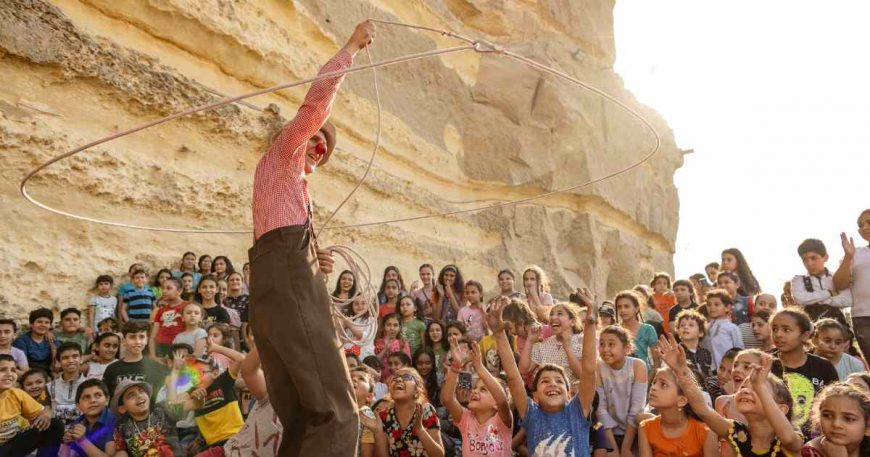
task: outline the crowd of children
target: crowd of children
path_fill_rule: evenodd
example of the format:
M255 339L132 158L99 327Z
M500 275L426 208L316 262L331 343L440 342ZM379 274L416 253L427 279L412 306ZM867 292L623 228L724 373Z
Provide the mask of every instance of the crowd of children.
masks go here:
M501 270L488 290L480 281L465 279L458 265L446 265L438 274L430 263L419 267L419 278L407 286L398 267L386 267L377 296L378 316L370 316L352 271L339 273L331 295L348 303L337 329L364 342L365 323L377 320L377 335L367 346L343 345L359 413L358 452L361 456L726 456L769 456L856 457L870 455L870 378L866 355L870 347L870 249L843 235L844 260L833 275L825 266L829 254L821 240L807 239L796 250L806 269L785 285L779 298L763 292L742 252L732 248L698 274L675 281L666 273L656 273L650 281L602 301L585 288L558 302L550 293L545 272L532 265L521 274L522 290L516 290L514 271ZM177 271L160 270L151 284L142 264L131 265L128 282L115 289L112 275L98 276L86 308L66 308L57 315L46 307L32 310L25 330L14 318L0 318L0 457L26 455L99 456L276 455L283 429L270 405L255 340L249 330L248 268L236 271L227 256L199 256L185 252ZM870 212L859 215L859 236L870 242Z

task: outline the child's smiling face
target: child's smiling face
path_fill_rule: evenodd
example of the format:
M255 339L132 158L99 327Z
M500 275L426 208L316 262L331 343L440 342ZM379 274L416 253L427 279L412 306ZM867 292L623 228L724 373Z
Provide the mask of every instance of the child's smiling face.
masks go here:
M13 387L14 387L17 380L17 371L15 361L2 361L0 364L0 388L4 391ZM45 384L43 376L31 376L31 378L41 378L43 382L42 385L44 389Z
M13 325L7 324L0 324L0 346L5 347L10 345L13 339L15 332Z
M353 288L354 282L353 274L347 272L340 275L339 282L340 290L344 292L348 292Z
M430 325L429 330L429 338L433 343L437 343L441 341L443 337L443 331L441 325Z
M149 403L150 399L146 390L140 386L133 386L126 389L122 395L121 406L119 410L123 414L130 414L133 418L137 418L145 416L149 413Z
M760 357L756 354L743 352L739 354L734 360L731 371L731 378L735 384L735 388L739 388L744 381L748 379L753 366L760 364ZM748 380L745 384L749 384Z
M730 305L725 305L720 297L709 297L707 301L707 308L710 319L718 319L726 317L731 307Z
M514 278L510 274L506 273L502 273L498 278L498 283L499 287L502 292L509 293L513 292L514 288Z
M78 372L80 368L81 364L81 355L79 351L71 350L67 350L60 354L59 355L59 359L62 370L67 374L74 374Z
M51 326L51 320L46 317L40 317L34 321L31 325L31 329L34 334L39 335L44 335L50 330Z
M30 395L31 397L36 398L41 395L41 393L45 391L46 385L46 379L42 374L36 373L27 377L22 380L22 389Z
M73 333L77 332L80 328L80 317L77 313L70 312L63 317L61 321L62 330L66 333Z
M533 395L534 400L541 406L544 411L551 412L559 411L564 408L569 399L569 389L566 378L563 374L556 371L548 370L541 372L534 390Z

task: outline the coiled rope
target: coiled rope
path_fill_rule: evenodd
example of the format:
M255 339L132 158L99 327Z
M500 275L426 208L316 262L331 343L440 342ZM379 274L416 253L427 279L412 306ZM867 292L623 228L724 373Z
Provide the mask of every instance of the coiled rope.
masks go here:
M52 207L35 199L27 190L27 183L42 170L59 161L97 146L182 117L234 103L242 103L246 99L342 75L372 69L377 108L377 128L376 139L371 156L363 174L355 186L326 219L318 231L373 226L463 214L516 205L583 188L621 175L641 166L648 161L661 149L661 138L652 123L634 109L613 96L589 84L562 72L484 40L475 40L450 31L412 24L375 19L368 19L372 22L390 26L403 27L437 33L464 42L464 45L427 51L375 62L367 46L368 64L347 69L325 73L312 78L274 86L238 96L225 98L209 104L188 109L99 139L49 159L32 170L22 179L19 189L22 197L37 207L59 215L88 222L123 228L151 231L179 233L228 234L250 234L252 229L214 229L163 227L132 224L99 219L73 213ZM377 79L376 68L470 50L481 53L500 54L586 89L618 106L640 122L653 135L654 143L649 152L637 161L625 167L586 182L546 192L530 197L459 210L379 221L349 224L329 227L338 212L361 186L369 174L380 145L382 117L382 108ZM345 319L343 309L358 299L366 299L366 311L351 316L351 324L363 330L363 338L357 338L338 332L343 342L362 346L371 343L375 336L377 308L369 265L360 254L348 246L338 245L326 248L346 261L358 282L358 292L353 298L333 300L333 313L337 320ZM368 318L362 319L367 312Z

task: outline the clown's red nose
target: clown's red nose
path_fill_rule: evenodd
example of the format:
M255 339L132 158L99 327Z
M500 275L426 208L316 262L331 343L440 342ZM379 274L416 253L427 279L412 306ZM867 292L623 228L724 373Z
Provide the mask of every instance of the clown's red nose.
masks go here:
M315 152L319 155L325 155L327 151L327 149L326 145L322 142L321 142L317 144L315 148Z

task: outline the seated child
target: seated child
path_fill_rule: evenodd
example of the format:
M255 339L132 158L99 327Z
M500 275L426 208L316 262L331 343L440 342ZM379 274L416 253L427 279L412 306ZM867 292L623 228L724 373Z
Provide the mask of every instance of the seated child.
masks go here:
M759 341L759 345L758 349L771 354L775 349L772 338L772 335L770 325L770 319L772 315L772 311L767 309L758 309L752 317L752 329L755 339Z
M146 456L177 457L184 456L180 447L175 425L176 417L171 414L164 404L151 405L152 386L146 382L124 379L117 385L109 407L118 415L112 441L106 444L106 454L115 457L129 457Z
M81 383L76 390L76 405L82 413L77 419L70 424L63 436L63 443L59 456L64 457L95 456L103 456L107 445L112 439L112 435L115 425L115 417L108 408L108 389L100 379L88 379Z
M51 364L54 357L56 348L59 344L58 339L50 342L48 336L53 322L54 314L49 308L39 308L30 312L29 319L31 330L14 339L13 346L23 351L27 357L29 368L41 368L47 372L51 372Z
M0 357L0 451L1 456L24 456L38 448L55 446L59 445L64 430L62 422L51 418L50 410L35 400L24 391L15 387L18 376L15 360L9 355L3 353Z
M79 309L70 307L61 311L61 331L56 334L56 338L60 343L73 342L79 345L82 354L86 354L91 341L90 337L82 326L81 321L81 312Z
M52 405L52 400L47 388L52 379L45 370L38 368L32 368L23 374L20 379L21 388L38 402L50 410Z
M384 398L388 392L388 388L386 384L381 382L383 369L383 365L378 357L374 355L366 356L362 361L362 363L374 377L374 400L378 401Z
M358 367L351 370L351 376L353 389L361 420L359 429L358 444L359 452L361 456L373 456L375 451L375 441L373 431L363 426L363 420L374 420L375 414L369 405L374 398L374 378L365 367Z
M153 390L155 387L158 391L163 384L167 370L165 366L155 360L145 357L143 353L148 341L149 322L132 320L125 323L122 331L123 335L122 345L124 350L122 358L108 365L103 373L103 379L114 399L115 387L123 380L133 380L147 382ZM146 417L143 412L137 417Z
M813 343L815 347L814 353L828 360L833 365L837 372L840 381L844 381L850 373L857 373L864 372L865 368L862 362L857 358L845 352L850 339L849 336L850 330L838 321L831 318L824 318L814 323L814 332Z
M60 365L62 371L47 387L52 400L52 408L54 412L54 417L63 421L64 425L68 425L78 418L77 402L75 397L78 386L84 382L86 378L81 373L81 350L77 342L69 341L61 344L57 352L57 361Z

